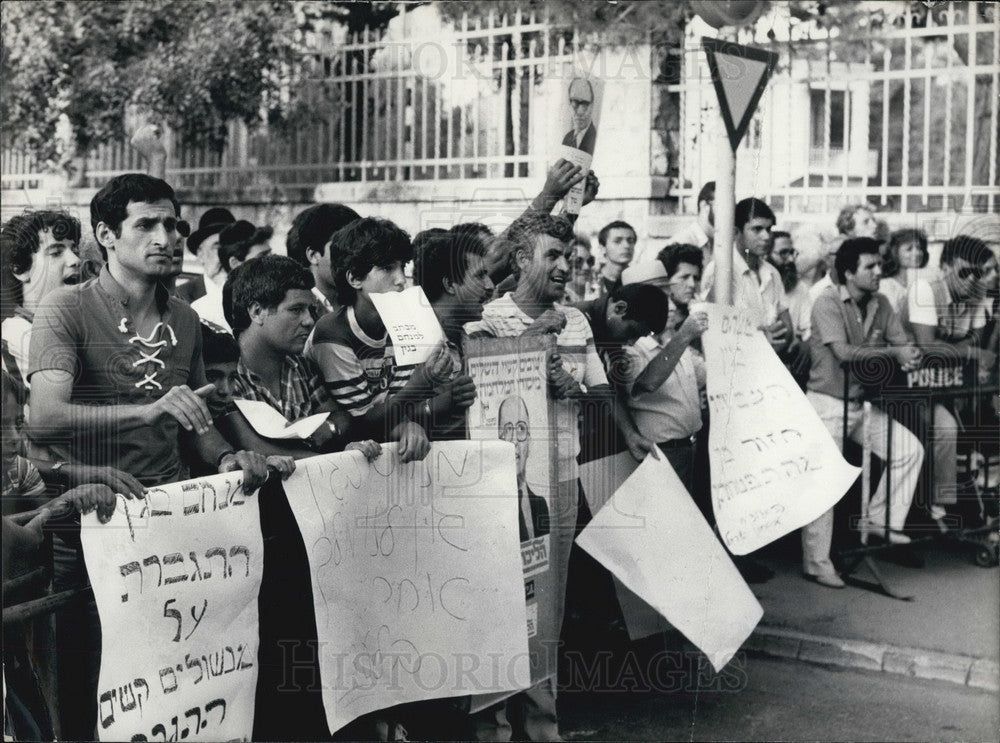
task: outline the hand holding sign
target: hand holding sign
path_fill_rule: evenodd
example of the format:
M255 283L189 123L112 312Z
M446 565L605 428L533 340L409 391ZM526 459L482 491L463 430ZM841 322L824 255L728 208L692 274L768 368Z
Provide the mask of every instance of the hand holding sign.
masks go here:
M375 293L370 296L392 341L393 349L397 364L404 365L423 363L429 358L437 344L445 340L445 335L435 313L420 286L413 286L401 292Z

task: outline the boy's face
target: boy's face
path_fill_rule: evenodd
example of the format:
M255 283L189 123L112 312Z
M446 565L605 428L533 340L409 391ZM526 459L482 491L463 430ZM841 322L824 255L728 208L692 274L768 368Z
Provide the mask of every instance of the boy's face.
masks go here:
M215 385L215 390L209 397L207 401L211 412L214 416L219 414L232 402L237 374L237 361L216 363L206 365L205 372L207 381Z
M76 242L68 238L58 238L49 230L44 230L38 233L39 247L32 257L32 264L26 276L18 275L24 285L25 302L37 304L50 291L61 286L78 283L79 277L79 249Z
M405 275L403 269L403 263L398 260L386 266L373 267L361 282L358 288L359 292L367 294L393 292L401 292L405 287Z

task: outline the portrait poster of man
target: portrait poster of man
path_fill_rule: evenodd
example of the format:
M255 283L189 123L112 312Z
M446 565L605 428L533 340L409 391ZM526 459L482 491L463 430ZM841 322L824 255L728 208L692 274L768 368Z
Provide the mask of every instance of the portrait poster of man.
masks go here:
M555 350L552 336L522 338L465 339L465 356L469 374L476 384L477 398L467 413L469 435L472 440L503 440L513 444L518 492L507 494L484 493L484 497L517 497L521 555L524 571L525 593L532 684L555 673L555 651L560 629L556 620L556 573L550 562L550 520L551 494L555 492L556 440L549 428L553 418L548 394L547 369L549 355ZM474 699L474 709L495 700Z
M556 159L563 158L579 166L585 171L590 170L597 139L603 89L603 81L577 70L571 70L566 74L558 121L567 123L567 129L562 136L556 154ZM578 214L582 205L584 182L580 182L566 195L566 208L569 213Z

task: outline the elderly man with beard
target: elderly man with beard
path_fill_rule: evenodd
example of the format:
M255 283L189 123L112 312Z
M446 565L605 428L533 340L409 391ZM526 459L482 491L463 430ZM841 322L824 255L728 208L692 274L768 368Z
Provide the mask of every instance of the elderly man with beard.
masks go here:
M783 231L772 231L772 247L768 255L768 260L779 272L785 293L789 314L792 321L794 337L789 347L782 356L782 360L800 386L804 390L808 379L809 359L809 348L807 343L811 329L811 319L810 315L812 303L807 286L799 275L796 259L798 255L790 233Z

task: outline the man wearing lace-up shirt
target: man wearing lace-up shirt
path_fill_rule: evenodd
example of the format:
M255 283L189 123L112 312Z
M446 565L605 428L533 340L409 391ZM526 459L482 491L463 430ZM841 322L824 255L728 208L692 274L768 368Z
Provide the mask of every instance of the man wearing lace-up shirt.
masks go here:
M171 270L176 232L176 202L172 189L164 181L141 174L127 174L115 178L91 200L91 218L96 238L109 261L99 276L78 287L54 290L37 311L29 365L33 394L32 437L53 439L54 450L85 463L113 466L131 473L148 487L185 478L186 473L179 457L178 436L189 436L198 455L224 472L243 468L247 489L258 486L267 477L263 457L246 452L235 453L214 427L204 399L205 378L198 318L186 303L171 297L160 282Z
M254 490L266 479L266 462L261 454L234 451L213 426L211 415L201 395L213 389L206 385L198 318L189 305L171 296L161 282L171 274L177 234L177 205L172 188L164 181L142 174L126 174L112 179L91 201L91 219L97 241L108 262L98 277L76 287L58 288L46 296L36 312L29 355L29 375L32 388L31 437L50 446L57 456L85 464L111 466L126 471L148 487L185 479L187 474L180 456L180 436L187 438L196 454L221 472L242 469L245 490ZM71 606L56 614L61 732L65 740L91 740L96 737L97 689L100 662L101 630L92 592L84 603ZM88 585L79 546L56 541L55 588L60 589Z

